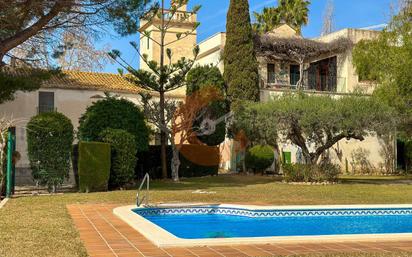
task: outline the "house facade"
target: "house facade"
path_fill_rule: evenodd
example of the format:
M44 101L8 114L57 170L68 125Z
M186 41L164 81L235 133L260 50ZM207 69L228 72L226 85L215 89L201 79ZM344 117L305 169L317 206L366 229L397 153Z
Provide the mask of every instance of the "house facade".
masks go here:
M27 152L27 133L26 126L32 117L43 112L57 111L62 113L70 119L76 132L79 125L79 119L85 112L88 106L106 97L105 93L126 99L140 106L141 104L139 92L143 90L130 83L125 79L119 75L107 73L77 72L75 71L64 71L62 76L55 76L43 83L39 90L31 92L17 92L15 96L15 100L4 103L0 105L0 115L12 118L18 120L14 128L16 139L16 149L20 154L20 159L16 165L16 185L33 185L34 183L31 174L30 164ZM168 93L167 97L181 101L186 96L178 91ZM74 178L72 173L67 184L74 184ZM153 136L151 144L155 144L156 139ZM154 101L157 95L154 95Z
M380 35L378 31L355 29L345 29L311 40L302 38L290 26L283 24L258 39L259 43L255 45L259 68L260 86L261 90L260 97L261 101L267 101L285 93L292 93L296 91L300 81L302 86L300 89L309 94L313 94L329 96L336 98L361 92L366 95L371 95L376 85L367 81L361 81L352 62L352 53L353 45L364 39L373 39ZM370 171L388 172L385 165L387 150L395 148L391 141L389 144L376 136L371 136L362 141L343 139L335 145L329 153L333 162L340 165L343 171L350 173L367 167ZM224 73L224 64L221 56L224 49L226 38L226 33L219 33L199 43L200 51L197 65L215 65ZM285 162L296 163L301 161L301 153L299 148L290 142L286 141L280 143L280 149ZM315 54L310 54L301 61L287 53L302 45L312 49L315 45L322 50ZM223 164L224 168L234 171L240 168L238 162L242 157L234 156ZM233 142L227 139L223 147L226 153L231 151ZM273 49L286 42L292 45L283 45L286 50L282 53Z

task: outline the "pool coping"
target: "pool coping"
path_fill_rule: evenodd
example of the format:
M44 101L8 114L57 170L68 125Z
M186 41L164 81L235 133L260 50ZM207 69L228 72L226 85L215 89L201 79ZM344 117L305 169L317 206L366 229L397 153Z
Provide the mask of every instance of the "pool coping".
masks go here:
M159 247L180 247L203 246L233 245L256 244L266 244L275 243L279 244L302 243L320 243L327 242L331 243L338 242L368 242L412 240L412 233L392 234L367 234L345 235L309 236L287 236L265 237L235 238L219 238L197 239L183 239L176 236L132 211L135 209L142 209L146 207L137 207L134 205L120 207L113 209L113 213L133 228L139 232L155 245ZM380 208L384 209L401 208L412 208L412 204L390 205L310 205L288 206L268 206L246 205L222 204L183 204L164 204L156 206L162 208L193 207L197 206L229 208L239 208L251 210L295 210L318 209L334 210L335 209L369 209Z

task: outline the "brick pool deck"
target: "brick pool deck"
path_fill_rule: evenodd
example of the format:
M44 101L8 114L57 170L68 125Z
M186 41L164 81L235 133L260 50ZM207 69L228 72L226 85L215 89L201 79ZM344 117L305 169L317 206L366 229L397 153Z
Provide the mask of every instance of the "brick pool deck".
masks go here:
M219 246L181 248L158 248L137 231L132 228L113 214L113 209L119 205L101 204L87 204L85 205L68 205L67 208L70 214L90 257L149 257L172 256L185 257L189 256L206 257L213 256L225 257L258 256L285 256L324 253L363 252L412 252L412 241L369 242L337 243L307 244L279 244L245 245Z

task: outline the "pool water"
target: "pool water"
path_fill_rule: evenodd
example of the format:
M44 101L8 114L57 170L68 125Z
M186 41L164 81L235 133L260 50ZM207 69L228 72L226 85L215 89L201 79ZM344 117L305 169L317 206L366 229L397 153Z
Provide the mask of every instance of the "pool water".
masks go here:
M323 214L319 215L275 217L253 217L238 215L230 215L215 213L200 214L194 213L184 214L178 213L162 214L144 213L140 215L179 238L188 239L221 238L252 237L296 236L335 235L362 234L412 233L412 214L410 211L407 215L403 214L399 215L394 214L388 215L335 215L329 216Z

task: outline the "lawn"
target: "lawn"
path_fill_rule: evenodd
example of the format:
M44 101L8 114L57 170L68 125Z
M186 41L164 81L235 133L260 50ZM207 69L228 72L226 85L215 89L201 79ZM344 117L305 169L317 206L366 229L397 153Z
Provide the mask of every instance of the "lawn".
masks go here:
M220 176L206 178L186 179L179 183L173 183L169 181L156 181L151 184L151 202L196 202L287 205L302 204L379 204L412 203L412 186L403 184L393 184L398 181L387 179L387 183L369 183L363 178L361 183L356 183L356 179L350 178L345 178L342 184L323 186L289 185L280 183L271 177L251 176ZM14 256L18 257L45 256L87 256L86 252L67 212L66 205L76 203L101 203L134 204L136 190L84 194L72 193L63 195L24 197L10 200L0 212L0 256L5 257ZM410 256L407 254L396 254L328 255L331 256ZM191 192L198 189L216 192L213 194L196 194ZM373 178L370 182L381 179Z

